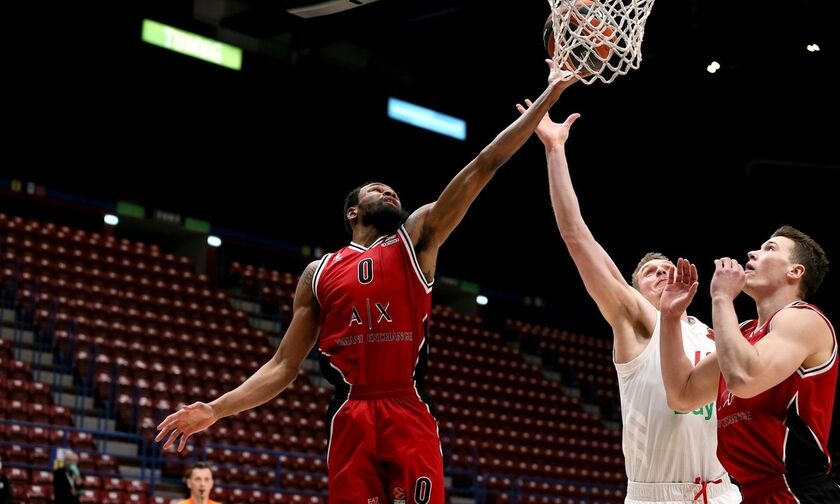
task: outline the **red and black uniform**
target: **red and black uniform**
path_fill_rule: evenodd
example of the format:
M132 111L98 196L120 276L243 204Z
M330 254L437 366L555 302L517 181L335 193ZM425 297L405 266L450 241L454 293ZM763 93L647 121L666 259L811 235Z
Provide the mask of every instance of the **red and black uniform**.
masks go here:
M721 376L717 405L718 429L718 458L735 480L740 484L745 503L778 504L840 502L840 488L827 477L832 464L827 446L832 418L838 369L836 336L829 320L813 305L798 300L783 309L811 309L823 318L830 329L835 343L828 361L808 369L801 367L789 377L774 387L752 398L739 398L732 395ZM753 346L770 331L776 313L759 328L754 319L741 325L741 332Z
M313 290L321 308L319 347L322 372L337 387L329 412L329 443L327 457L330 503L395 504L444 503L444 488L442 454L437 425L423 388L428 356L428 336L432 283L423 276L407 231L402 226L396 234L379 238L367 248L354 243L323 257L313 279Z

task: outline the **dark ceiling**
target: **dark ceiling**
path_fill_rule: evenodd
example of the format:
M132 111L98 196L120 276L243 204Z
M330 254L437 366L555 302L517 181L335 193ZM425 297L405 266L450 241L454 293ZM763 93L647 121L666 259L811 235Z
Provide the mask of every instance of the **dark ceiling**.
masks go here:
M550 9L545 1L518 2L383 0L324 18L299 19L284 10L302 1L131 0L100 5L26 6L20 36L8 62L7 142L13 162L0 172L91 196L134 201L291 242L334 248L343 244L341 205L346 192L365 180L381 180L393 186L411 209L434 199L451 177L517 116L514 103L542 92L546 75L541 29ZM585 218L623 271L631 271L641 254L651 249L696 260L707 283L717 256L742 257L784 222L813 234L840 261L835 202L840 169L837 85L828 77L839 63L835 6L831 0L711 2L658 0L647 24L641 68L609 85L573 85L551 112L556 119L580 111L567 150ZM541 144L533 137L495 177L440 254L439 273L517 292L540 295L591 316L594 312L552 222ZM234 72L141 43L140 25L145 17L246 48L242 71ZM467 120L469 137L462 142L394 122L385 115L389 95ZM840 282L833 273L818 300L831 312ZM718 74L705 72L712 59L722 64ZM698 307L707 319L708 303L702 295ZM804 49L814 42L822 48L815 54Z

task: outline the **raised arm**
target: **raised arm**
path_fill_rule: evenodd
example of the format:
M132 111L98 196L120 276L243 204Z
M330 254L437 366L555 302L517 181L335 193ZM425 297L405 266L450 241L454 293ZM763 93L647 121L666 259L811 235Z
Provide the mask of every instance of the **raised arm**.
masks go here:
M209 403L196 402L168 416L158 427L159 432L155 440L160 441L169 436L162 449L166 449L181 437L177 450L181 452L190 436L206 429L220 419L260 405L272 399L293 382L303 361L317 341L319 330L319 307L314 295L311 283L318 261L314 261L304 270L296 289L293 305L293 318L274 356L242 384Z
M821 365L830 358L834 347L834 338L828 325L818 313L808 309L785 308L772 318L770 331L753 346L743 336L740 330L733 302L745 284L745 272L735 259L724 258L715 261L716 268L712 283L712 310L719 364L728 388L733 395L744 398L753 397L777 385L802 367L807 369Z
M545 147L551 199L557 226L588 292L614 330L616 359L619 363L629 361L642 350L653 330L656 320L656 309L638 291L628 284L611 258L592 234L582 216L577 196L573 187L565 151L565 146L571 125L579 118L579 114L572 114L564 123L554 123L546 113L535 130ZM522 113L531 111L533 104L526 100L525 105L517 105Z
M685 259L679 258L675 269L670 271L667 285L660 299L661 320L660 325L660 345L661 369L669 407L682 412L691 411L701 406L715 401L719 384L720 372L715 354L710 354L694 367L685 353L681 329L681 318L697 291L698 286L696 266Z
M506 128L452 179L435 202L420 207L407 219L406 227L416 248L421 268L428 279L434 275L437 250L461 221L472 203L496 172L525 142L533 132L540 119L556 101L564 90L574 82L572 74L559 69L552 60L546 60L550 68L549 83L534 105L534 110L522 115Z

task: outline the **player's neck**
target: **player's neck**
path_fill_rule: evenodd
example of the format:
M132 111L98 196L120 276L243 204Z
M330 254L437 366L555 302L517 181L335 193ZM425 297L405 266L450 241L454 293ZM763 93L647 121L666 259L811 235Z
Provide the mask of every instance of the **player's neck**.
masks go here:
M386 234L380 231L376 228L372 226L366 226L362 227L358 227L354 229L352 242L365 247L368 247L378 239Z
M796 301L800 301L801 298L796 291L788 289L779 289L771 294L755 298L759 326L764 324L775 313L786 306Z

